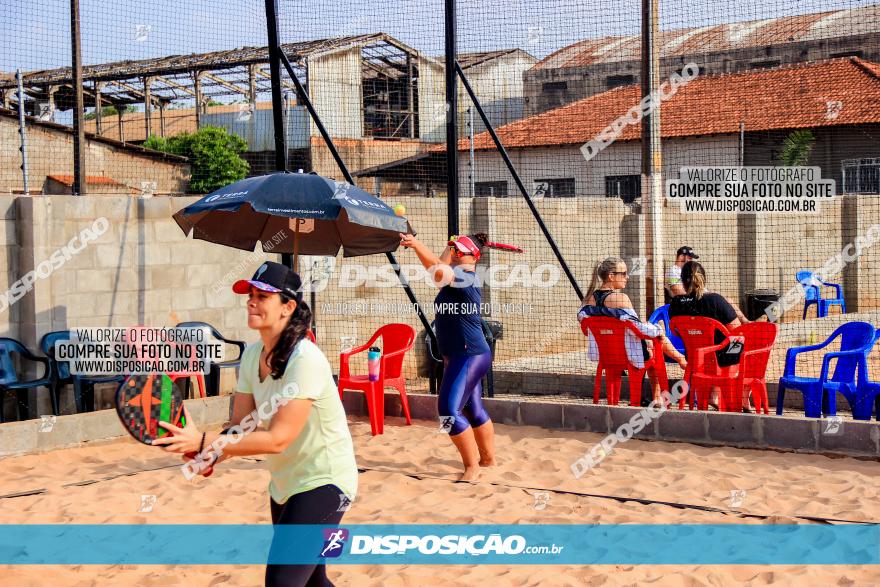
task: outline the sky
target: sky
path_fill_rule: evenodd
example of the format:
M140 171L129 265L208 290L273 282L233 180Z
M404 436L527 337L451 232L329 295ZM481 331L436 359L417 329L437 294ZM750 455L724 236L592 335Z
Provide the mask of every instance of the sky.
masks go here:
M83 61L87 64L266 45L264 2L260 0L80 0L82 17ZM457 9L459 51L483 51L519 46L539 58L579 40L610 35L638 34L640 23L640 0L470 0L458 1ZM282 41L287 42L383 31L430 56L443 54L443 0L383 0L374 2L347 0L280 0L280 24ZM70 62L69 35L69 0L0 0L0 71L31 70L68 66ZM701 26L855 7L877 2L830 0L661 0L661 29Z

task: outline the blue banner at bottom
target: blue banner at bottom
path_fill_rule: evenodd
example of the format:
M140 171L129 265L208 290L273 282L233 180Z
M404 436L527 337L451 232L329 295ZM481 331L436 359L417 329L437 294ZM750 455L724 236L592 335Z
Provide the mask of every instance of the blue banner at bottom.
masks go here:
M489 564L497 565L698 564L820 565L833 564L880 564L880 526L870 525L518 525L343 525L336 527L313 525L282 526L260 525L156 525L0 525L0 564L171 564L194 565L250 564Z

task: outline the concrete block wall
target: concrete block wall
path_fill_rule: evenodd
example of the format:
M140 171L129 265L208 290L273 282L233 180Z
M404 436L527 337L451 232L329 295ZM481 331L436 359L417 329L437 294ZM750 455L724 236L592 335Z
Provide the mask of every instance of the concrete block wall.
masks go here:
M258 256L186 237L172 219L172 214L198 198L177 198L85 197L53 196L33 198L15 198L12 204L20 244L5 248L15 251L15 271L8 279L18 279L48 259L99 218L106 218L108 228L99 238L52 272L46 279L38 279L30 292L2 315L7 320L3 335L16 337L32 349L37 349L42 336L51 331L82 327L146 325L171 326L183 321L206 321L216 326L226 337L253 342L257 337L246 325L245 300L230 291L231 280L249 276L264 259L277 259L276 255ZM33 414L49 413L48 393L41 389L30 394ZM62 414L72 411L72 394L62 395ZM111 385L95 398L98 406L107 405ZM234 373L225 369L223 383L228 389L234 385Z
M253 342L257 335L246 327L244 299L230 292L232 280L250 275L264 259L277 260L279 256L248 253L184 236L170 216L197 198L106 196L81 197L53 196L32 198L0 198L0 208L4 214L0 251L7 259L3 290L46 260L99 217L107 218L109 230L47 277L36 282L31 292L0 315L3 335L17 337L33 349L48 331L89 326L170 325L189 320L209 321L228 337ZM497 311L489 318L503 322L505 333L497 348L497 360L553 355L583 348L585 343L575 319L580 304L522 199L462 199L461 230L488 232L493 239L523 246L526 254L486 251L487 267L524 263L530 272L546 262L558 271L558 282L552 287L484 287L484 297ZM880 205L868 196L851 200L846 210L836 201L817 222L759 222L740 228L733 218L708 218L696 223L667 208L664 223L667 249L685 242L699 249L710 275L710 286L733 298L742 275L771 277L781 267L786 275L802 265L818 267L841 247L844 229L863 232L880 220ZM422 374L424 331L383 255L350 259L339 257L327 288L317 294L319 343L336 369L343 336L351 336L362 345L381 324L405 321L418 332L416 350L407 357L405 377ZM535 203L583 289L587 290L595 262L608 255L621 255L632 265L632 258L640 256L641 216L615 199L544 199ZM405 204L408 218L431 250L440 252L446 243L446 200L402 196L388 202ZM879 243L842 278L846 292L867 308L875 307ZM877 320L874 310L838 318L786 324L777 347L804 344L811 335L820 340L844 319ZM339 281L345 270L349 277L369 277L368 272L382 269L391 288L366 280L352 288L341 288ZM419 280L412 287L431 320L435 287ZM646 316L639 292L642 277L634 275L627 290L641 315ZM755 258L743 253L756 237L768 253ZM414 252L399 250L395 254L402 265L419 265ZM44 390L32 402L39 413L47 413L48 397ZM223 383L228 390L235 384L230 371ZM365 369L363 356L353 363L356 370ZM497 275L502 278L511 274L507 269Z

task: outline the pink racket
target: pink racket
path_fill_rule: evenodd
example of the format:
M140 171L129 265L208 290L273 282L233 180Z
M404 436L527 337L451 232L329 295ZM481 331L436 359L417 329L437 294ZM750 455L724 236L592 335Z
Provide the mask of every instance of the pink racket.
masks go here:
M486 242L484 246L490 248L511 252L520 253L524 253L524 249L520 247L513 245L501 243L491 242Z

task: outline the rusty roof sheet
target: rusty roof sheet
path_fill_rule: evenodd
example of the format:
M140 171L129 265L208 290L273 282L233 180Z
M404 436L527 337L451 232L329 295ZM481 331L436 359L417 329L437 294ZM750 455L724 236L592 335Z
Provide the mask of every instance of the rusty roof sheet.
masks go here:
M741 48L797 42L880 32L880 5L871 5L857 8L768 19L661 31L658 41L662 58L704 53L721 52ZM601 63L639 60L641 50L641 36L615 36L584 40L556 51L536 64L533 69L551 69L567 67L578 67Z

